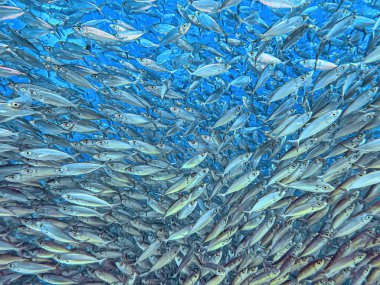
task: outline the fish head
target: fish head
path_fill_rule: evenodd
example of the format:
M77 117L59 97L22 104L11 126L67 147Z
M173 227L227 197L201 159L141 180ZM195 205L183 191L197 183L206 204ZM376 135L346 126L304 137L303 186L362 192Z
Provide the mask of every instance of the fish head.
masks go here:
M24 150L26 151L21 151L20 154L21 155L24 157L28 158L32 158L33 157L32 153L33 154L30 150Z
M174 258L179 252L179 247L176 247L172 249L170 253L170 256Z
M365 258L367 254L363 252L359 252L355 254L354 256L354 260L355 262L359 262L361 261L365 259L363 258Z
M363 222L368 222L372 220L374 216L372 213L367 213L369 214L365 214L362 219Z
M79 237L83 235L79 232L75 230L70 230L69 233L69 235L76 239L81 238Z
M207 143L211 143L212 141L212 140L211 136L207 135L201 135L202 140Z
M333 118L337 118L341 115L342 111L341 109L338 109L331 112L331 117Z
M183 35L187 33L191 26L191 23L184 23L186 24L182 24L179 28L180 35L181 34Z
M223 70L227 71L228 70L232 67L231 65L226 63L226 64L223 65Z
M212 212L212 216L216 216L219 212L219 209L217 208L215 208Z
M250 180L254 179L258 177L260 173L260 171L255 171L251 172L250 176Z
M180 113L180 109L177 107L174 106L170 107L170 109L173 113L178 114Z
M376 115L376 112L370 112L368 113L363 115L362 120L364 122L368 122L372 120Z
M242 157L242 161L247 161L252 157L253 153L245 153Z
M15 174L13 174L5 176L4 180L11 182L17 182L22 181L23 176L21 174L17 173Z
M143 65L147 64L148 62L146 58L136 58L137 62Z
M317 187L319 189L320 189L324 192L330 192L334 190L335 188L331 185L327 183L320 183L322 184L318 184Z
M299 162L296 162L292 163L289 167L289 171L294 171L298 168L299 164Z
M195 14L190 14L192 15L188 15L188 16L191 22L192 21L194 23L199 23L198 18L197 20L197 15Z
M192 140L188 141L188 142L191 147L198 147L199 146L199 142L198 142L195 140Z
M198 280L200 276L200 272L196 271L198 272L195 272L191 277L191 278L193 281L193 282Z
M85 29L81 26L77 25L78 26L73 26L73 30L76 32L83 32L84 30Z
M17 102L13 101L15 102L10 102L6 104L7 106L8 107L14 109L19 109L23 107L24 106L20 103L22 102Z
M107 140L100 140L96 142L96 146L97 145L101 147L105 147L109 145L111 143Z
M200 153L201 158L206 158L208 155L208 153L206 152L201 154Z
M270 271L268 275L270 278L273 278L279 275L280 273L280 269L276 268L275 268L271 270Z
M16 262L12 262L8 264L8 268L14 271L20 268L19 264Z

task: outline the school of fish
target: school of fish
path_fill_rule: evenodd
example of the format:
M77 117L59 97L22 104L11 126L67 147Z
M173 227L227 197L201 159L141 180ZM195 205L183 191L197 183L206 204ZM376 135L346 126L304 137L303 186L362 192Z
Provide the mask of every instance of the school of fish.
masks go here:
M153 284L216 285L335 284L380 285L380 74L380 1L252 0L0 0L0 284L110 284L114 285Z

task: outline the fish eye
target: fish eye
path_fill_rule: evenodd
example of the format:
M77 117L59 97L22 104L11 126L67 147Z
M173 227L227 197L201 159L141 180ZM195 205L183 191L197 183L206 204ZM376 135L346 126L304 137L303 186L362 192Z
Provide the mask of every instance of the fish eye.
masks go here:
M16 102L12 102L11 106L15 108L19 108L21 105L21 104Z

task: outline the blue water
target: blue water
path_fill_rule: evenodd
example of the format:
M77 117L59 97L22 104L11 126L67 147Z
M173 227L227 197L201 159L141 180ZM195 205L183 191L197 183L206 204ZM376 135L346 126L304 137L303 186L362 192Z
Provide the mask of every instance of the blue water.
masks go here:
M0 166L0 284L379 284L378 252L379 214L379 147L370 149L367 144L380 139L379 60L379 1L246 1L211 1L205 10L205 1L160 1L32 0L12 1L2 0L0 6ZM288 82L293 90L276 101L273 96ZM282 194L280 199L267 201L259 210L253 211L269 193ZM321 88L315 88L327 73L337 77ZM294 186L297 182L315 183L317 191ZM308 275L304 272L319 259L324 265ZM206 158L193 163L191 168L183 164L203 153ZM247 221L266 215L255 227L247 228ZM160 44L170 31L178 35L167 44ZM289 48L282 48L285 41L292 37L298 38ZM295 126L293 120L307 114L311 117ZM290 150L301 151L288 160L282 157ZM180 25L192 23L184 34L178 34ZM139 33L137 37L125 41L121 34ZM309 135L305 131L311 125L322 129ZM333 120L325 115L335 111L340 114ZM174 240L173 233L184 231L183 237ZM215 68L201 74L202 67L211 65ZM229 85L234 80L244 76L246 81ZM307 206L300 215L288 213ZM285 134L280 132L292 125L295 130ZM342 248L351 242L351 247L341 256ZM315 139L308 150L303 151L304 145ZM318 188L322 184L331 188L328 192ZM283 8L271 7L273 3L287 5ZM335 262L348 261L340 269ZM212 103L206 101L220 91ZM240 119L243 124L230 130ZM335 162L350 161L341 167ZM142 64L140 59L150 60L150 64ZM310 156L325 146L325 151ZM201 219L205 220L203 227L198 227ZM266 79L258 86L263 74ZM294 20L294 26L285 25ZM313 125L320 117L325 119Z

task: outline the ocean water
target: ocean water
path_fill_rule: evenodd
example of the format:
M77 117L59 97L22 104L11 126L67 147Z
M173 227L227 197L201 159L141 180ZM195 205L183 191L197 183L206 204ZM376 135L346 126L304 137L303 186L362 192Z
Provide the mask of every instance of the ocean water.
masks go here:
M208 284L380 284L379 225L380 203L380 100L379 96L380 14L378 1L244 0L195 0L191 1L133 0L26 0L16 1L0 0L0 284Z

